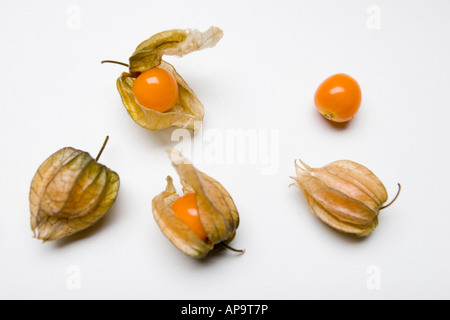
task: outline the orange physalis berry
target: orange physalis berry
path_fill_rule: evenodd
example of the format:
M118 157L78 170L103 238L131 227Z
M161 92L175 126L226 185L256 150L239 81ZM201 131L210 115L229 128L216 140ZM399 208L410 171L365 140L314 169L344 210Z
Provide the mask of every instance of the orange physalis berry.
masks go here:
M133 83L132 90L139 104L148 109L152 109L160 112L164 112L172 108L175 104L178 98L178 85L176 79L170 72L163 68L159 67L155 67L140 74Z
M186 193L185 195L177 199L172 205L172 209L186 224L201 240L205 241L207 240L207 236L204 229L199 217L198 212L195 193Z
M315 94L315 104L317 108L322 115L329 120L336 122L346 122L353 118L360 106L362 98L361 90L359 85L356 80L346 74L335 74L325 80L318 88Z

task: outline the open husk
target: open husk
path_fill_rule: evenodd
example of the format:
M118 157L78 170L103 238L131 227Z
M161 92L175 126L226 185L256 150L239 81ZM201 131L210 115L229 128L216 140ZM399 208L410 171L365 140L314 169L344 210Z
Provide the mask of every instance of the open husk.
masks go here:
M158 130L166 128L170 126L175 126L195 131L200 129L200 125L204 116L204 107L186 83L176 71L173 66L166 62L161 61L160 67L164 68L174 76L178 84L179 96L177 101L171 109L165 112L160 112L141 106L138 102L132 91L132 87L136 77L129 73L123 73L117 80L117 87L125 107L132 118L136 123L145 128L151 130Z
M303 168L296 162L297 178L293 178L296 182L295 184L302 190L312 211L326 224L335 229L342 232L359 236L367 236L377 227L379 211L387 207L382 205L387 201L388 197L387 191L381 181L367 168L357 163L347 160L342 160L333 162L321 168L312 168L300 160Z
M86 152L68 147L60 150L51 156L40 166L31 183L29 198L30 202L30 220L31 228L36 238L45 241L51 241L72 235L93 225L107 213L116 199L120 183L118 175L94 159Z
M223 31L217 27L211 26L207 31L203 32L193 29L177 29L164 31L154 35L140 44L130 58L130 73L140 73L160 65L163 55L175 55L180 57L189 53L200 50L214 47L220 41L223 36Z
M166 190L154 198L152 202L154 218L165 236L180 250L191 257L198 258L202 258L208 255L218 243L226 245L234 239L239 223L239 215L233 200L229 194L219 182L198 170L185 158L175 150L169 150L172 162L180 178L184 193L192 192L195 193L199 217L207 236L207 240L204 241L197 237L193 231L172 211L171 206L179 197L173 184L172 178L168 175Z
M172 55L181 56L195 51L213 47L217 44L223 36L223 31L216 27L212 27L203 33L197 30L183 30L179 29L164 31L153 36L139 45L129 60L129 72L121 75L117 81L117 87L123 103L129 114L136 123L145 128L151 130L158 130L173 126L195 130L199 129L204 117L204 107L192 90L177 72L173 66L161 59L165 55ZM140 105L131 90L133 83L140 73L151 69L155 67L160 67L169 71L175 78L177 82L179 90L179 98L173 107L169 110L165 112L159 112L154 110L150 110Z

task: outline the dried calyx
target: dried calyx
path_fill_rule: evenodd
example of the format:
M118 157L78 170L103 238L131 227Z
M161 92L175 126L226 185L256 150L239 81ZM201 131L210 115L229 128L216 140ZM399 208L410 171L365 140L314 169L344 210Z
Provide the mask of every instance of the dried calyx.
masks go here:
M40 167L32 180L29 197L30 201L30 218L31 228L36 238L45 241L51 241L68 236L85 229L94 224L107 213L115 201L119 188L120 182L117 174L98 162L108 140L108 136L95 160L86 152L69 147L61 149L47 159Z
M123 103L129 114L136 123L145 128L151 130L158 130L173 126L195 130L199 129L204 116L204 107L192 90L178 73L172 65L162 60L163 55L171 55L182 56L189 53L207 48L214 47L220 40L223 36L223 31L216 27L210 27L207 31L203 32L196 30L180 30L180 29L164 31L153 36L139 45L129 60L129 64L106 60L101 63L108 62L118 63L129 68L129 72L123 73L117 80L117 87ZM178 99L173 107L167 111L161 112L146 108L140 105L132 89L134 83L137 77L142 73L156 67L160 67L168 71L176 80L178 87Z
M379 211L388 207L396 200L400 192L401 185L396 196L388 205L384 205L388 198L386 190L381 181L367 168L357 163L347 160L336 161L321 168L312 168L300 160L303 169L296 161L295 165L297 173L294 184L301 189L311 209L322 221L338 231L359 236L367 236L377 227Z
M180 198L175 189L172 178L168 175L166 189L152 200L154 217L160 228L167 238L181 251L190 256L197 258L202 258L206 256L217 246L222 246L238 252L244 251L231 248L228 244L235 238L236 231L239 225L239 215L236 207L230 195L220 183L197 169L185 158L176 150L169 150L173 165L179 175L184 194L192 193L195 194L195 200L199 218L206 235L206 239L203 239L191 229L187 223L176 214L172 208L173 204Z

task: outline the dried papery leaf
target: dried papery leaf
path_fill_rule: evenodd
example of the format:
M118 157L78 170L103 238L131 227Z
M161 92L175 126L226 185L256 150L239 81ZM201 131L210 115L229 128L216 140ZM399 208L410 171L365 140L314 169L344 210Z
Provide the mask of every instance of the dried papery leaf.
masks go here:
M36 238L46 241L51 241L65 237L87 228L96 222L106 214L115 201L120 184L118 175L106 167L100 164L87 153L70 147L61 149L47 159L39 168L32 181L30 191L30 224Z
M196 30L182 30L180 29L164 31L153 36L139 45L136 50L130 58L130 73L140 73L160 65L161 61L163 55L173 55L182 56L189 53L207 48L214 47L220 40L223 36L222 30L214 26L203 32Z
M170 149L168 152L172 157L172 163L179 176L184 188L188 187L195 191L200 219L203 225L209 240L215 244L227 240L230 235L236 230L239 224L239 217L237 209L230 195L220 183L197 169L175 149Z
M117 87L123 102L129 114L136 123L145 128L151 130L160 130L171 126L175 126L192 130L198 130L204 117L204 108L193 92L182 78L176 71L174 67L168 63L161 61L161 67L169 71L175 78L178 84L179 97L175 105L169 110L163 113L150 109L144 107L139 104L132 90L133 84L137 76L128 73L124 73L117 79Z
M166 190L152 200L152 207L155 220L162 231L171 242L180 250L190 256L197 258L204 258L213 248L213 244L202 241L171 209L172 204L178 199L172 178L168 175Z
M207 31L203 32L196 30L183 30L179 29L164 31L153 36L139 45L136 50L130 58L130 63L128 64L105 59L102 63L108 62L123 65L129 67L129 73L124 73L117 79L117 87L125 106L133 120L141 126L150 130L158 130L173 126L190 129L195 131L199 129L203 120L204 114L204 108L193 92L182 78L176 71L173 66L162 60L163 55L171 55L182 56L191 52L213 47L218 43L223 36L223 31L216 27L210 27ZM133 84L140 74L156 67L160 67L165 69L171 73L175 78L177 82L179 95L178 100L172 108L162 113L154 110L150 110L139 104L132 90Z
M377 177L367 168L357 163L347 160L336 161L321 168L312 168L300 160L303 168L296 162L295 164L297 173L296 184L303 192L313 212L324 222L333 228L339 231L360 236L365 236L371 233L378 225L378 215L388 197L385 187Z
M206 243L202 247L197 241L201 241L189 228L170 208L173 203L176 199L174 195L176 191L172 183L172 179L168 177L168 185L165 191L153 199L153 210L155 218L164 234L182 251L189 255L197 258L206 256L217 244L223 244L225 245L234 239L236 231L239 225L239 215L236 207L230 195L219 182L198 170L185 158L176 150L171 149L169 152L174 167L179 175L184 192L195 193L199 217L208 238ZM172 227L173 223L177 227Z

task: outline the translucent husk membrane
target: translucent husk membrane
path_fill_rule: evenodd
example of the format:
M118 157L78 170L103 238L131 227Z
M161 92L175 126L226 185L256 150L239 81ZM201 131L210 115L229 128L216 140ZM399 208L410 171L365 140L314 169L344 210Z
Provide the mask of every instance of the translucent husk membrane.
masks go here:
M212 27L203 33L197 30L180 30L180 29L164 31L153 36L139 45L136 50L130 58L129 68L129 72L122 74L117 81L117 87L122 99L122 101L129 114L136 123L145 128L151 130L158 130L173 126L195 130L199 129L204 117L204 107L192 90L177 72L173 66L161 59L165 55L171 55L182 56L189 53L207 48L214 47L223 35L223 31L216 27ZM134 82L140 73L151 69L155 67L161 67L169 71L175 78L178 84L179 90L179 98L173 107L169 110L165 112L160 112L148 109L140 105L136 99L131 89Z
M172 205L179 197L173 184L173 180L169 175L167 178L167 185L165 190L153 199L153 211L154 217L160 228L167 238L181 251L190 256L197 258L202 258L206 256L213 250L216 245L222 244L226 245L234 239L239 223L239 215L236 207L230 195L220 183L197 169L185 158L177 150L169 150L172 162L180 178L181 183L183 187L183 193L195 193L199 217L206 233L208 239L204 241L197 237L195 234L175 212L171 209Z
M68 147L60 150L51 156L40 166L31 183L29 198L30 202L30 224L35 237L44 241L51 241L72 235L93 225L107 213L115 201L119 188L120 183L118 174L98 163L98 157L94 159L86 152Z
M295 163L297 174L294 184L301 189L312 211L325 223L335 229L342 232L359 236L367 236L377 227L379 211L387 206L382 206L387 200L388 196L385 188L381 181L367 168L357 163L347 160L336 161L321 168L312 168L305 163L299 160L301 164Z

